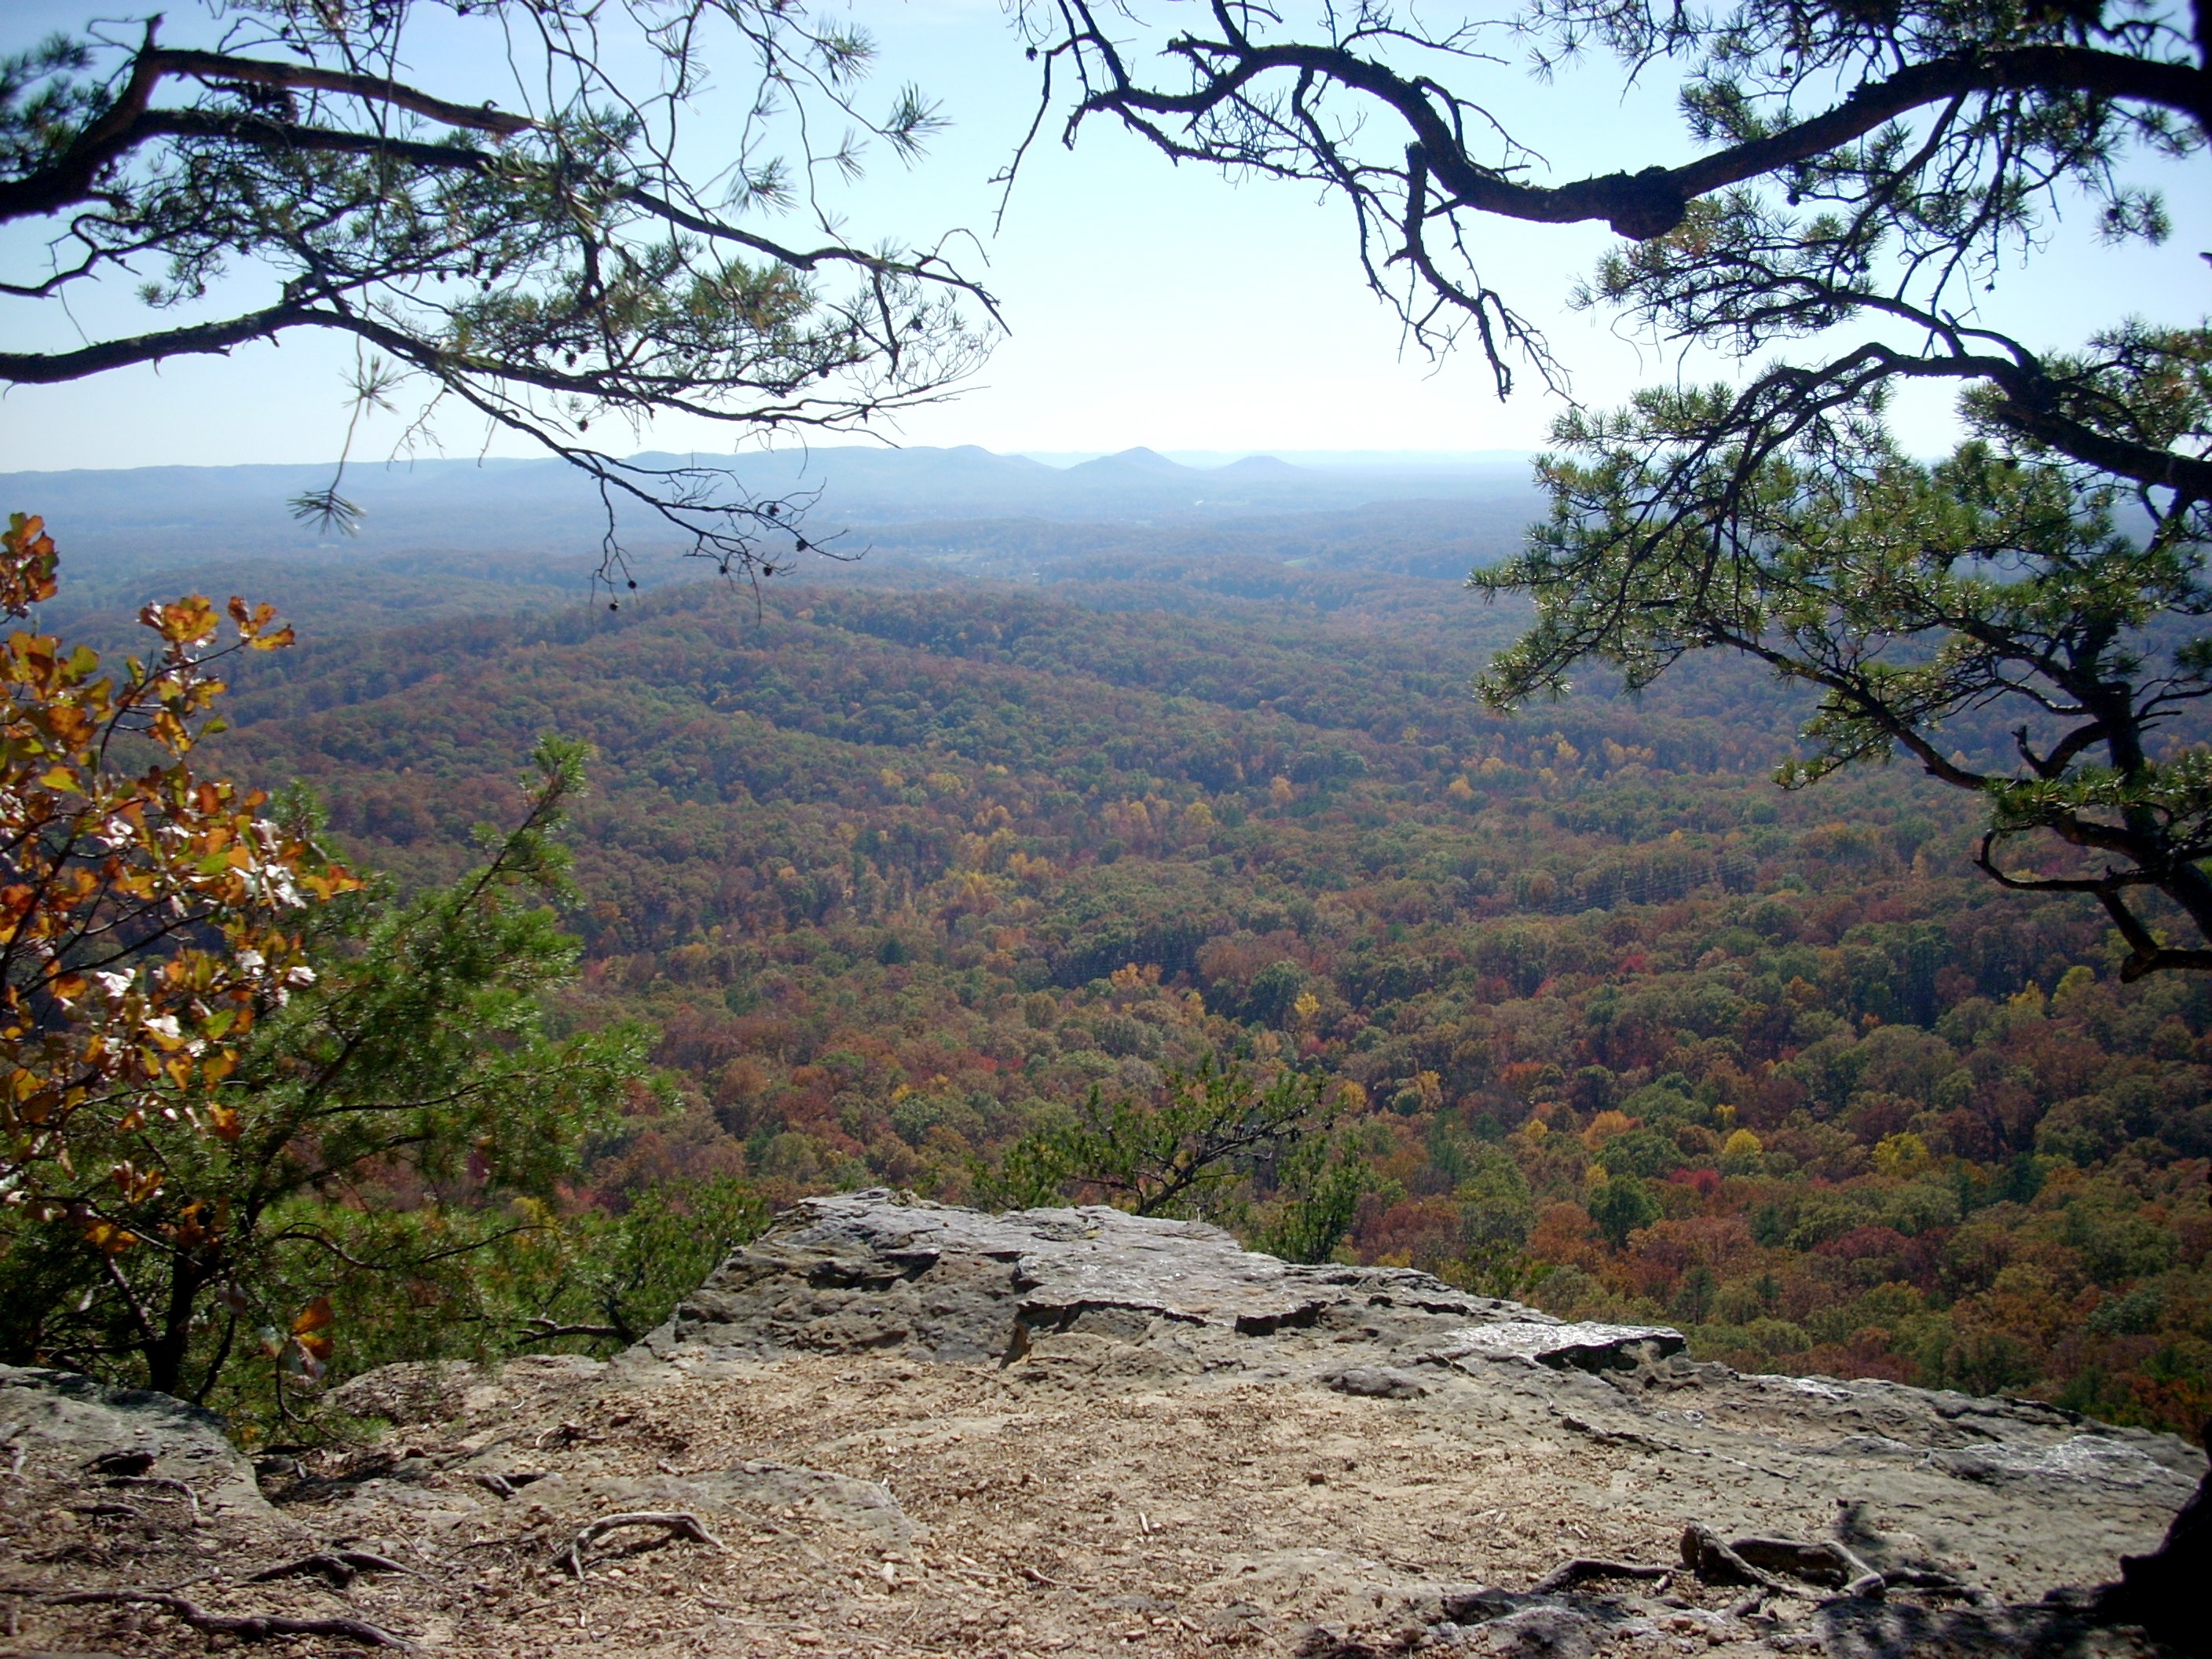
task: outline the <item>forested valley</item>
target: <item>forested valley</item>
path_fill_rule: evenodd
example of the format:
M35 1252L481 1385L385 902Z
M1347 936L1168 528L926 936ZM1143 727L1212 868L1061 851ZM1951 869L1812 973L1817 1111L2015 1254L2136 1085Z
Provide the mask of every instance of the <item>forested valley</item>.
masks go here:
M522 812L521 762L543 732L587 740L595 754L574 827L581 978L557 996L558 1019L578 1030L643 1019L672 1088L638 1092L564 1201L610 1217L711 1191L769 1207L810 1192L884 1183L949 1201L988 1200L1006 1149L1100 1097L1142 1100L1208 1058L1323 1079L1339 1105L1331 1154L1356 1170L1358 1206L1339 1249L1578 1317L1674 1322L1701 1355L1758 1371L1884 1376L1974 1392L2026 1393L2107 1419L2193 1431L2212 1409L2211 1003L2198 975L2118 981L2119 948L2087 899L2004 893L1971 868L1975 804L1897 764L1784 793L1772 782L1807 705L1751 664L1695 659L1638 701L1601 683L1514 720L1480 713L1469 678L1526 618L1422 575L1262 562L1245 544L1091 552L1023 582L975 580L893 560L805 586L667 586L608 611L420 563L373 583L272 563L193 578L284 600L303 620L301 646L239 667L210 763L272 787L304 781L349 860L408 888L451 878L472 859L471 826ZM1285 1170L1255 1163L1207 1213L1253 1238L1280 1209ZM469 1172L437 1182L395 1171L380 1204L471 1203ZM397 592L436 619L392 627ZM88 612L70 629L94 638L121 614ZM346 1335L334 1375L374 1356Z

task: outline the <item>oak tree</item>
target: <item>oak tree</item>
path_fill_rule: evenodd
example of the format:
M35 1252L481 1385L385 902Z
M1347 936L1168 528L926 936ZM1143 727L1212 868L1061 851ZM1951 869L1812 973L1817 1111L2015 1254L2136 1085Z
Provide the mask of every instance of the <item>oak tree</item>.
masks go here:
M206 774L194 752L216 731L224 657L290 642L267 609L231 600L228 629L204 599L146 605L155 650L114 670L91 650L19 627L0 647L0 1352L204 1399L258 1353L281 1401L285 1378L319 1376L339 1339L331 1296L361 1304L362 1284L414 1288L383 1314L394 1330L465 1311L498 1287L439 1283L516 1231L546 1231L553 1214L514 1212L508 1199L548 1200L645 1075L645 1036L628 1026L558 1036L547 1029L543 995L572 969L577 949L542 901L568 891L559 823L582 781L583 747L546 738L522 822L483 834L483 863L454 883L402 902L370 886L322 851L309 810ZM15 518L0 542L0 605L18 622L57 590L58 550L38 520Z
M198 773L191 751L219 723L206 712L225 687L215 671L225 654L289 643L266 609L232 603L233 643L218 646L219 617L206 600L190 598L141 612L159 650L107 672L94 652L18 628L0 649L0 1182L10 1212L64 1223L105 1259L138 1242L117 1214L162 1187L164 1173L135 1148L158 1120L226 1143L243 1132L225 1091L259 1017L314 982L302 933L309 912L361 884L270 810L266 796ZM39 520L15 515L0 540L0 608L16 621L57 591L57 549Z

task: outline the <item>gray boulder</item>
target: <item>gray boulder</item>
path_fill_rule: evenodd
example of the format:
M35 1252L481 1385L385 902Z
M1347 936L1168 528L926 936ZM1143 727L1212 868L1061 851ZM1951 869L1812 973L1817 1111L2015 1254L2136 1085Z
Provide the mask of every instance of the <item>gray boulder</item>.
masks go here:
M896 1352L937 1361L1016 1360L1047 1336L1083 1335L1159 1353L1163 1366L1279 1370L1309 1347L1352 1339L1427 1364L1524 1358L1592 1369L1663 1357L1684 1346L1680 1334L1659 1328L1572 1326L1516 1304L1469 1294L1412 1269L1298 1265L1244 1250L1226 1231L1201 1223L1143 1218L1102 1206L988 1214L910 1200L878 1189L804 1200L767 1235L731 1257L643 1346L657 1358L766 1358L785 1352Z
M203 1513L266 1518L273 1513L259 1492L249 1462L227 1437L222 1418L162 1393L109 1387L79 1375L44 1369L0 1365L0 1447L21 1448L22 1475L65 1483L92 1478L179 1480L191 1488Z

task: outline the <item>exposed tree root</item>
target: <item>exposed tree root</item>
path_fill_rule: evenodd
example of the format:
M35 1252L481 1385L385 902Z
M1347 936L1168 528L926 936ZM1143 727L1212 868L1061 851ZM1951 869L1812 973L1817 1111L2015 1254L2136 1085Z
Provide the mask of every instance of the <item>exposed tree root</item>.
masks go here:
M156 1453L143 1448L110 1452L96 1455L85 1467L92 1472L107 1476L140 1476L149 1472L156 1460Z
M1748 1584L1755 1593L1730 1610L1739 1617L1756 1611L1770 1595L1806 1594L1798 1585L1809 1585L1828 1591L1822 1604L1846 1600L1883 1597L1891 1588L1955 1596L1982 1605L1994 1604L1990 1594L1943 1572L1917 1570L1877 1571L1841 1541L1809 1542L1775 1538L1745 1538L1725 1543L1708 1528L1693 1522L1682 1534L1683 1563L1707 1584Z
M477 1472L472 1478L477 1484L503 1499L513 1498L519 1489L544 1477L542 1471L517 1472L510 1471L504 1474L490 1472Z
M150 1522L151 1517L133 1505L118 1499L106 1499L87 1504L65 1506L69 1513L93 1517L130 1519L143 1522Z
M1676 1569L1662 1565L1633 1563L1593 1558L1577 1558L1564 1563L1532 1586L1531 1594L1551 1594L1581 1583L1604 1579L1664 1580Z
M1780 1578L1748 1561L1707 1526L1694 1522L1686 1528L1680 1540L1681 1560L1700 1581L1711 1584L1751 1584L1772 1593L1788 1593L1791 1587Z
M1883 1574L1875 1571L1842 1544L1829 1540L1810 1543L1766 1538L1736 1539L1729 1547L1739 1559L1758 1569L1786 1575L1807 1583L1840 1589L1847 1596L1880 1595L1887 1585Z
M264 1583L294 1576L310 1574L322 1577L336 1589L348 1589L362 1571L390 1571L414 1575L411 1570L383 1556L361 1551L342 1550L314 1553L269 1568L245 1578L244 1583Z
M106 1604L154 1606L163 1609L203 1634L231 1636L247 1642L294 1636L337 1636L373 1647L412 1652L416 1644L379 1626L350 1618L296 1619L277 1614L228 1615L209 1612L180 1595L149 1590L112 1589L60 1593L43 1598L51 1606Z
M1979 1607L1993 1607L2003 1605L1998 1596L1985 1588L1968 1584L1952 1575L1938 1571L1907 1570L1887 1570L1881 1574L1886 1589L1910 1589L1926 1595L1954 1596ZM1852 1593L1847 1585L1845 1595Z
M606 1532L629 1527L647 1526L662 1528L672 1534L706 1544L720 1551L727 1547L705 1528L696 1515L684 1511L665 1512L627 1512L601 1518L583 1527L566 1547L555 1557L555 1565L565 1566L579 1581L585 1576L582 1551Z

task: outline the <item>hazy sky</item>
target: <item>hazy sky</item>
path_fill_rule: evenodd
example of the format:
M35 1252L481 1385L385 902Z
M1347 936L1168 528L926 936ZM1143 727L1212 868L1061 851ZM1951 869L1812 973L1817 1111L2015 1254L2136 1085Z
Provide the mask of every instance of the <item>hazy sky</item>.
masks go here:
M862 238L971 227L1013 332L966 393L885 432L906 443L977 443L1002 451L1100 451L1134 445L1220 451L1536 447L1558 406L1533 386L1501 407L1473 357L1443 368L1401 356L1395 322L1358 281L1347 215L1293 185L1235 183L1191 166L1178 168L1121 133L1094 126L1076 154L1040 146L995 236L989 178L1010 152L1033 110L1034 81L994 0L866 0L851 9L882 43L879 91L911 78L939 100L952 125L913 171L884 158L852 203L851 228ZM185 359L58 388L15 387L0 404L0 471L180 463L325 460L337 451L345 421L338 374L351 349L299 337L218 359ZM2212 246L2212 196L2171 173L2165 182L2179 233L2164 250L2107 249L2068 226L2034 267L1990 299L1994 319L2034 343L2059 343L2136 311L2168 318L2203 315L2212 284L2196 250ZM1638 382L1676 373L1674 360L1616 337L1607 319L1569 313L1560 300L1612 239L1603 227L1540 228L1496 223L1482 254L1490 279L1548 328L1585 401L1612 402ZM1680 159L1690 152L1668 101L1653 93L1623 100L1599 76L1546 89L1512 68L1482 70L1497 105L1535 140L1558 177ZM114 8L12 0L0 9L0 52ZM15 342L65 345L74 325L56 307L0 301L0 335ZM485 95L466 64L427 52L417 80L459 99ZM664 422L639 447L727 448L727 434ZM76 307L87 325L146 326L135 303L120 295ZM1946 417L1939 394L1905 412L1907 435L1926 448L1941 442ZM449 453L473 453L482 434L455 422L441 432ZM371 432L366 453L381 454L398 423ZM501 438L493 453L526 453L517 439Z

